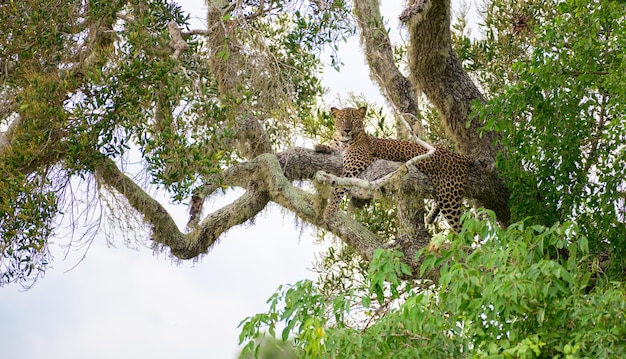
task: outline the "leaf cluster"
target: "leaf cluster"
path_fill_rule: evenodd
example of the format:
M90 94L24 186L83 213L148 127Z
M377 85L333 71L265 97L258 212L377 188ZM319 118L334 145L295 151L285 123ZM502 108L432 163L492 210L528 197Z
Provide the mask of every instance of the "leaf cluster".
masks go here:
M5 178L0 182L0 285L15 282L19 282L25 285L35 281L43 272L50 261L50 257L46 247L46 239L53 233L54 223L57 207L57 196L45 182L43 176L35 174L26 178L18 175ZM8 173L6 166L0 166L0 173Z

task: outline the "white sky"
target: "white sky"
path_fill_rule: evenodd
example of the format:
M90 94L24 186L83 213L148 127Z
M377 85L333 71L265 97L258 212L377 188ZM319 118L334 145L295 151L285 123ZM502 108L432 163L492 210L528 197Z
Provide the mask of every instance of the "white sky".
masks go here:
M55 257L52 268L32 289L25 291L15 285L0 289L0 357L10 359L153 358L234 358L238 352L238 325L244 318L266 310L266 299L281 285L317 276L309 270L320 247L314 247L312 233L295 227L293 215L286 215L274 204L257 216L254 226L240 226L229 231L200 263L185 262L177 267L165 255L155 256L148 247L135 250L125 247L122 240L115 241L116 247L107 246L104 234L98 236L80 264L69 272L84 252L78 252L65 259L58 243L51 247ZM349 43L341 45L340 55L346 66L338 73L328 68L323 77L323 85L333 89L325 98L330 106L338 94L345 98L349 92L365 94L370 102L385 103L371 80L356 38ZM401 10L401 1L385 1L383 13L393 34L399 30L395 21ZM201 28L205 15L204 0L179 1L199 21L194 28ZM212 211L236 198L235 192L205 204L205 212ZM187 207L170 205L170 213L176 217L182 229L187 219Z

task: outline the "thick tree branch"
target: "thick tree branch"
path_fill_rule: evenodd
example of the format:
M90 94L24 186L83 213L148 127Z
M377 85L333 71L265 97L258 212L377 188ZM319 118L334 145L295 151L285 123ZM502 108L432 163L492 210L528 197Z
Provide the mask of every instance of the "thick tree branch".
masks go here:
M193 258L207 251L225 231L252 218L266 206L269 200L267 193L263 192L255 183L251 182L247 188L247 192L234 202L214 212L205 218L197 229L187 234L183 234L165 208L140 187L130 178L122 173L112 160L106 159L96 169L96 175L102 182L124 196L128 200L129 204L143 216L145 222L152 226L152 240L156 243L169 247L173 256L182 259L188 259ZM232 185L240 185L245 182L245 178L251 178L249 166L233 167L228 174L233 181Z
M478 159L486 159L495 163L496 153L501 149L493 144L499 135L494 132L487 131L481 137L479 129L484 126L484 120L476 118L469 122L472 101L484 101L483 96L463 68L452 47L450 27L450 0L411 0L407 7L412 10L402 14L408 29L410 40L409 58L412 78L418 87L425 93L429 100L440 112L444 126L456 145L458 151Z
M268 203L270 198L267 192L260 189L260 185L252 181L247 188L246 192L240 197L232 203L225 206L217 210L203 220L199 225L198 229L189 233L188 238L189 247L188 252L191 258L207 251L219 238L222 234L231 228L254 218Z
M494 187L481 189L473 192L469 189L468 195L477 199L480 204L495 211L501 223L508 223L510 216L508 205L508 191L494 170L495 155L500 149L496 143L497 133L487 132L481 135L480 129L484 124L481 118L470 121L470 106L474 100L483 101L483 96L463 68L452 48L450 29L450 0L411 0L400 19L407 24L410 37L409 59L413 85L399 71L393 60L392 48L381 18L378 1L358 1L353 2L368 63L375 79L391 104L398 108L414 103L417 112L416 87L423 91L431 102L439 110L444 125L450 137L454 140L458 151L476 158L481 169L471 176L474 183L481 183Z
M182 233L164 207L120 171L112 160L105 159L97 169L97 175L104 183L126 197L130 205L142 215L145 221L153 227L152 239L157 243L169 247L173 256L182 259L190 259L207 252L220 236L229 229L251 219L266 206L270 200L292 211L304 221L319 227L324 227L353 247L368 260L372 258L374 250L382 246L382 241L365 228L357 221L342 213L325 223L315 211L315 195L292 185L291 181L284 176L284 172L277 157L272 154L264 154L251 161L235 165L225 172L221 179L224 185L245 187L246 193L232 203L206 216L197 228L186 234ZM310 151L314 157L316 152Z
M500 181L494 174L486 161L476 161L469 167L468 182L465 188L465 198L476 201L478 206L493 210L501 224L507 224L509 219L508 200L508 191L499 185ZM279 159L289 180L313 179L317 170L340 176L342 172L342 166L343 160L341 154L334 154L318 153L313 150L295 147L278 154ZM419 191L427 198L432 198L434 194L434 189L430 180L427 175L416 169L408 172L402 179L402 187ZM372 182L397 170L403 165L402 163L382 160L375 160L358 178Z
M477 159L477 163L482 170L470 175L470 181L490 186L476 190L473 194L484 206L495 211L500 222L506 224L510 218L510 212L508 208L508 191L495 170L494 166L496 155L501 149L498 139L500 135L492 131L480 132L485 122L482 118L470 118L471 104L475 101L484 101L483 96L462 66L452 47L450 28L450 0L411 0L400 18L407 24L410 38L409 60L412 78L416 84L426 95L430 101L438 110L448 135L454 140L458 151ZM471 191L467 195L472 196Z
M178 253L185 250L186 246L185 237L179 230L175 222L164 207L141 188L130 178L122 173L113 161L109 159L103 159L101 163L96 169L96 177L109 187L114 189L125 197L131 206L144 216L144 220L152 226L153 240L171 248L172 253Z
M426 132L419 118L419 111L416 88L399 70L394 60L393 49L380 13L380 5L378 1L357 1L353 1L354 11L360 31L360 38L363 46L367 62L371 70L372 77L379 87L390 105L399 117L409 124L413 132L421 137L426 138ZM403 122L398 128L405 128Z
M356 186L369 191L376 191L391 182L394 182L403 176L406 175L409 170L417 171L415 164L417 162L431 157L435 152L435 148L429 144L417 138L418 142L428 150L426 153L416 156L405 163L397 169L373 181L369 181L357 178L340 177L329 174L323 171L319 171L315 176L316 181L326 184L332 184L335 186L344 186L342 187Z

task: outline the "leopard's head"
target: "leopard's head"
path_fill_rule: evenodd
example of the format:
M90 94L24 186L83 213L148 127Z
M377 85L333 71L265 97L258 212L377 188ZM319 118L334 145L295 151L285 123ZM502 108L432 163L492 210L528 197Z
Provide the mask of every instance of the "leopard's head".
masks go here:
M349 142L356 137L356 136L364 131L364 119L366 112L366 107L354 108L347 108L339 109L332 107L331 112L334 119L336 133L335 138L340 141L345 143Z

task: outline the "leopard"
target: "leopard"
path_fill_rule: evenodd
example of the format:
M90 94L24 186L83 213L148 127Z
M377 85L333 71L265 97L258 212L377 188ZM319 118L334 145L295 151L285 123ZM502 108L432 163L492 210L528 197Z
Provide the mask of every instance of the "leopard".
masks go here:
M367 110L366 105L358 108L347 107L342 109L338 109L334 107L330 108L335 126L334 142L339 142L344 151L344 155L342 177L356 177L366 169L374 160L379 159L400 162L405 162L417 156L427 153L428 149L420 144L404 140L379 138L368 135L365 131L364 121ZM435 206L425 222L432 221L439 212L443 215L452 231L458 233L461 228L460 221L462 200L468 179L469 167L475 161L470 156L451 151L443 147L435 146L435 151L433 155L415 163L417 169L427 175L433 185ZM347 190L341 187L335 187L324 213L324 217L329 217L336 212Z

